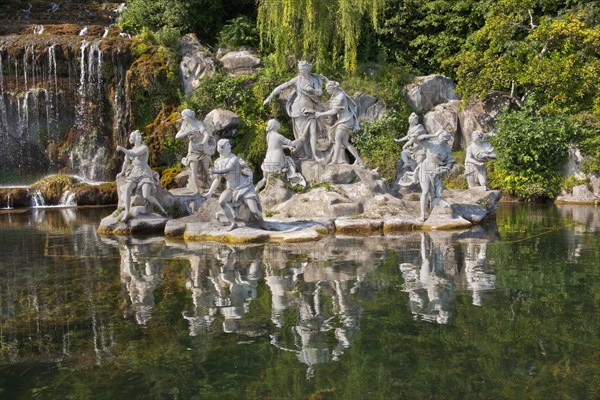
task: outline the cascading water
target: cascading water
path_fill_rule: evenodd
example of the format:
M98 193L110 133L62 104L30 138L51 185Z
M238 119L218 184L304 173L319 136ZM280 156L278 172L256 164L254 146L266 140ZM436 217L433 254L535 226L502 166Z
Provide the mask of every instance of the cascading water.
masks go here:
M113 21L105 16L111 11L103 15L87 13L97 19L85 21L65 21L64 27L44 22L49 13L59 14L71 7L70 3L61 3L60 7L39 9L38 5L33 6L27 29L15 35L0 36L0 171L0 183L24 182L19 177L39 178L50 173L60 172L80 175L91 181L110 180L115 172L107 168L116 166L114 149L118 143L124 146L130 126L125 74L131 63L130 41L106 26ZM79 30L72 30L73 23L78 23ZM61 18L56 15L52 15L53 21Z
M39 190L35 190L31 192L30 191L31 198L30 208L36 208L45 207L46 205L45 200L43 196Z

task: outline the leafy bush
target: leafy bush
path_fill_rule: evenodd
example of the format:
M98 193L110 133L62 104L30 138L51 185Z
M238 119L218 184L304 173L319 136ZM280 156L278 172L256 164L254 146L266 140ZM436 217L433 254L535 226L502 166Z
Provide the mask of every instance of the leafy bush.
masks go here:
M241 16L228 21L228 23L223 27L218 36L218 42L219 46L223 46L231 49L239 47L257 47L259 43L258 32L255 23L245 16Z
M356 147L360 155L363 157L369 168L377 168L380 175L392 182L396 172L396 162L399 158L401 150L401 144L395 142L393 139L403 137L408 125L407 121L409 112L406 108L401 110L393 110L389 112L381 119L370 123L363 124L361 128L354 138Z
M500 115L497 121L498 134L490 138L498 158L490 175L490 185L511 195L515 195L525 200L532 201L555 197L560 192L562 180L560 173L562 165L566 159L568 140L572 132L572 128L565 120L553 117L542 118L530 109L525 109L520 111L508 112Z

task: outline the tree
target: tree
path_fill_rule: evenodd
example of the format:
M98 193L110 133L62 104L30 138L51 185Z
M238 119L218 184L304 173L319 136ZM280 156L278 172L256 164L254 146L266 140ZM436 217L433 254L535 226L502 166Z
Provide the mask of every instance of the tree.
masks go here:
M342 61L344 69L348 72L356 72L357 64L357 49L361 36L362 18L369 18L372 26L377 29L381 10L383 10L384 0L259 0L257 22L263 49L273 49L277 60L278 67L283 70L286 66L287 57L291 54L306 58L313 58L318 70L327 65L335 65Z
M600 121L600 29L596 9L577 6L571 9L552 7L557 2L536 0L501 0L490 8L490 12L483 27L472 35L458 58L457 74L459 82L458 89L464 97L483 94L491 90L509 91L515 103L521 107L528 98L544 113L551 114L567 113L571 115L594 109L596 119Z

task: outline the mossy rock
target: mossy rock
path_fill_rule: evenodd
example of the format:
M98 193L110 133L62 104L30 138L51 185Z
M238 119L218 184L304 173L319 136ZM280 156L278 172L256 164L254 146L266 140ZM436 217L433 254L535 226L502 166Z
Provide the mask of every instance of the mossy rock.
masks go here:
M118 203L118 199L116 183L105 183L98 185L85 185L76 189L75 196L76 204L80 206L89 205L113 205Z
M168 168L163 170L161 175L160 182L161 186L168 190L179 187L175 181L175 177L183 170L180 168Z
M31 200L31 196L27 188L2 188L0 191L0 208L5 208L9 207L14 208L25 208L30 206Z
M43 178L32 185L31 188L35 190L39 190L42 196L44 197L46 204L53 205L59 204L61 198L64 192L80 185L75 178L67 175L54 175Z

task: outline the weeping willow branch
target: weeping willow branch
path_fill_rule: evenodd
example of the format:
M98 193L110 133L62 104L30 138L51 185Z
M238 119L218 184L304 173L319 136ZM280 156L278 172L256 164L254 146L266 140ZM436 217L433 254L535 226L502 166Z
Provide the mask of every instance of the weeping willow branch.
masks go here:
M385 0L258 0L258 15L257 22L260 35L262 50L273 51L278 65L283 70L286 66L286 59L290 55L313 60L318 69L324 65L343 61L344 69L348 72L355 72L357 65L357 49L361 34L361 23L366 16L373 27L378 30L379 16L384 7Z

